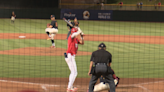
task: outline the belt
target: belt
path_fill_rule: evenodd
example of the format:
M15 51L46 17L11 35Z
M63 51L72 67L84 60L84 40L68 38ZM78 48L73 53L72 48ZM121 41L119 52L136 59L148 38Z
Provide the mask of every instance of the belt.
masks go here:
M96 65L108 65L105 63L96 63Z

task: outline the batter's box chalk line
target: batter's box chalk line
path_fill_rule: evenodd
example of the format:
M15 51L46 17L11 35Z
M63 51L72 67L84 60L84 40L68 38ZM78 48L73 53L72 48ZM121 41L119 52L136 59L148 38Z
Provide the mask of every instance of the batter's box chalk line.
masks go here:
M48 90L46 87L59 87L59 85L55 85L45 84L39 83L25 82L16 81L4 80L0 80L0 82L6 82L15 83L19 84L17 83L21 84L34 85L42 86L41 87L42 89L47 92ZM49 91L49 92L50 92L51 91Z
M138 87L146 91L147 92L153 92L151 91L145 87L141 86L142 85L150 84L155 83L160 83L164 82L164 81L154 81L156 82L152 82L140 83L136 84L124 85L119 85L119 87L132 87L130 86L134 87Z

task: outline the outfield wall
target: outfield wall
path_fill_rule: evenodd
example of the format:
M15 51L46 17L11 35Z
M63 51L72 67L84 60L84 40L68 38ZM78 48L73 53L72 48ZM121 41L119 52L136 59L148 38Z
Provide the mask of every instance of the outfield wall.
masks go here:
M121 21L146 21L163 22L164 20L163 15L164 17L164 11L129 11L113 10L114 11L108 10L94 10L70 9L59 9L47 8L41 9L34 8L36 9L30 8L32 9L0 9L0 18L10 18L11 16L11 12L14 11L16 12L17 18L22 18L39 19L49 19L51 14L54 14L56 17L56 19L62 19L63 17L73 19L75 17L76 17L80 20L104 20ZM88 19L87 17L88 15Z
M164 11L120 11L116 10L114 11L113 12L113 16L112 17L114 21L143 21L158 22L163 22L164 20L163 16L164 18Z
M11 12L14 11L16 15L17 18L24 18L39 19L49 19L51 14L54 14L58 20L60 17L60 9L46 8L47 9L43 8L44 9L38 8L39 9L35 8L30 8L32 9L0 9L0 18L10 18L11 16Z
M122 21L149 21L153 22L151 21L158 22L163 22L164 20L163 15L164 17L164 11L126 11L112 10L114 11L108 10L90 10L74 9L61 9L61 13L60 18L62 19L64 17L68 19L68 18L70 19L74 19L72 18L76 17L81 20L105 20ZM88 18L85 18L86 17Z

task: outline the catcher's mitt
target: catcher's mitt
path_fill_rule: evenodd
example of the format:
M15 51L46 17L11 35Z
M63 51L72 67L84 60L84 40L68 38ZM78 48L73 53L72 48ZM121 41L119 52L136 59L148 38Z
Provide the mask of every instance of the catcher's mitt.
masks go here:
M50 24L49 22L47 25L47 29L50 25Z

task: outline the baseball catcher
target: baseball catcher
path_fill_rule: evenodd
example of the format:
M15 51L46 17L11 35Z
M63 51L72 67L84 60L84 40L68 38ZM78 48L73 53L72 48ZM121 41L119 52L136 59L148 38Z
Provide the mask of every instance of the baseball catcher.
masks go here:
M95 84L94 91L95 92L97 92L107 90L110 92L109 89L110 91L110 86L109 85L103 76L101 76L100 79L100 83L96 85ZM117 86L119 83L120 78L118 77L116 77L115 73L112 69L113 73L113 76L115 85L117 88Z

